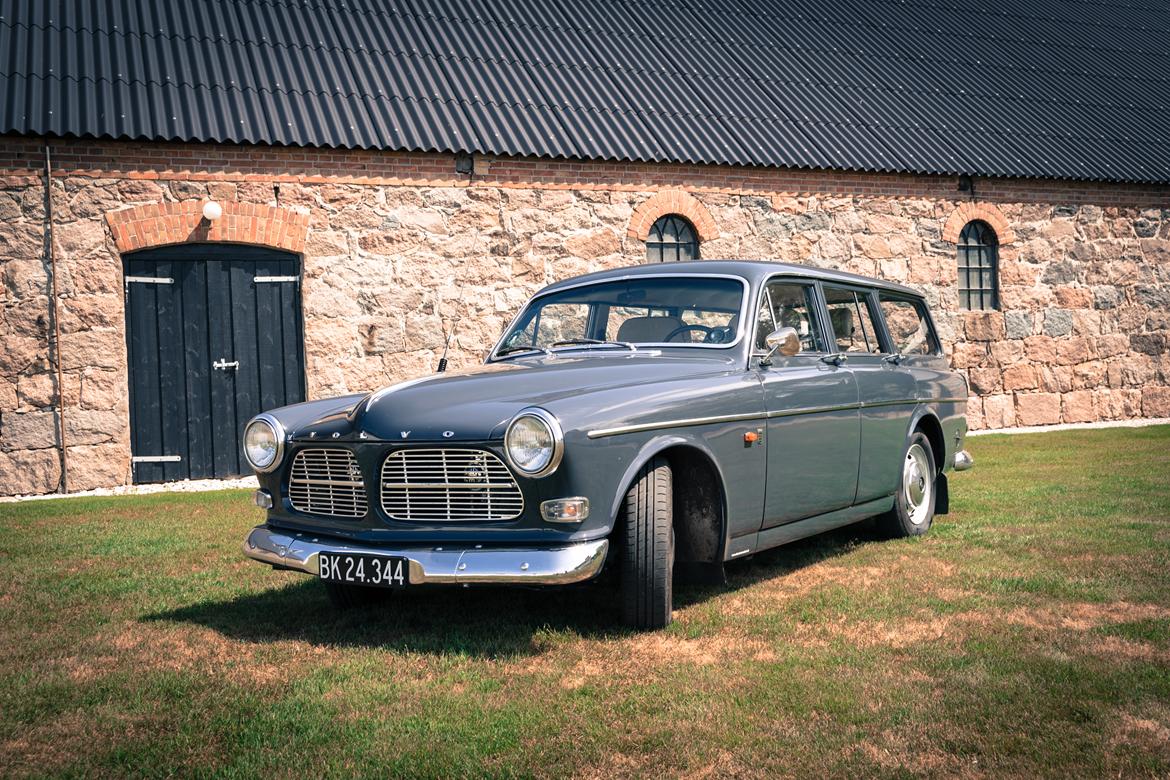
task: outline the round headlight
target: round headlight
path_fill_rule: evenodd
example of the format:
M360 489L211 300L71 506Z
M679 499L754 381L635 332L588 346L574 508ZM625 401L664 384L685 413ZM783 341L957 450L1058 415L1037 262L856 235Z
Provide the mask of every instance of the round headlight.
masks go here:
M505 453L511 465L517 470L530 477L541 477L553 472L559 464L563 451L563 435L559 424L554 416L542 409L530 408L522 411L511 421L505 435Z
M255 471L266 472L273 470L279 463L283 452L284 440L283 426L271 416L264 414L255 418L246 425L244 436L244 454Z

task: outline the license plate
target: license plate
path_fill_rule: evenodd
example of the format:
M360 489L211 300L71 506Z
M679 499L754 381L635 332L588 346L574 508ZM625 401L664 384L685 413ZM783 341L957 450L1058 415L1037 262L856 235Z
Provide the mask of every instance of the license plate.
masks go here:
M368 586L397 588L407 586L409 582L409 567L407 558L351 553L329 553L323 552L318 555L320 579L328 581Z

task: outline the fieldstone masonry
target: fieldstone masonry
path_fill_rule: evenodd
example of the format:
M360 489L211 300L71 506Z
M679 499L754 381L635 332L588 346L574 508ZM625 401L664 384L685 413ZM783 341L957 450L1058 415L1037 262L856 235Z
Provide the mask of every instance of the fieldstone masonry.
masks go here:
M180 160L122 162L146 147L110 144L62 168L52 181L63 387L56 386L49 287L44 180L33 144L0 160L0 495L58 490L61 474L55 406L63 393L70 490L122 484L130 479L124 312L119 249L190 240L231 240L294 248L303 253L305 337L310 398L367 389L434 371L445 330L453 329L452 370L478 363L525 298L550 281L586 272L645 261L643 234L657 216L679 210L701 226L703 257L779 259L898 280L926 291L952 365L969 377L971 428L1170 416L1170 199L1165 191L1132 192L1103 185L1002 185L972 202L950 179L729 171L722 179L706 169L577 164L570 181L540 172L553 163L477 160L473 178L455 176L449 159L440 155L405 157L395 170L375 172L370 154L333 152L306 174L305 150L273 151L263 160L226 148L242 159L224 168L217 147L202 147ZM955 237L967 218L986 218L1000 234L1001 312L961 312L957 309ZM247 233L199 231L198 209L208 198L218 200ZM118 231L146 216L178 219L173 230L160 222L149 236Z

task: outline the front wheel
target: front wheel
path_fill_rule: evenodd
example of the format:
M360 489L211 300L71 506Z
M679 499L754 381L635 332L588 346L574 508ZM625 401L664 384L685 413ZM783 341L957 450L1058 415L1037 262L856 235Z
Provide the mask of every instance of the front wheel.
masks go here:
M889 537L902 537L922 535L928 531L933 521L937 496L935 459L929 440L922 432L916 431L910 438L903 455L893 508L879 519L879 526Z
M654 458L640 469L636 480L626 496L624 504L623 543L621 566L621 594L623 621L626 625L639 630L652 630L668 626L672 620L674 547L672 493L672 472L665 458Z

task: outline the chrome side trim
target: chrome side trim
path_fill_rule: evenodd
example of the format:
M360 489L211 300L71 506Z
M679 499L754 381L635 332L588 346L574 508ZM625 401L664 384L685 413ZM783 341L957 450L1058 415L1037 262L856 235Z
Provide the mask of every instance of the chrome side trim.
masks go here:
M861 402L857 403L765 412L679 419L590 430L586 435L591 439L652 430L695 426L718 423L780 418L786 417L889 406L925 403L934 403L966 401L966 399L904 399L876 402Z
M318 556L321 552L369 554L406 557L409 562L409 581L411 585L434 584L516 584L563 585L589 580L599 573L605 561L609 544L607 539L555 547L511 548L456 547L375 547L323 539L317 536L281 532L259 525L252 530L243 545L243 552L248 557L261 562L314 575L318 574Z
M718 423L764 419L766 415L762 413L751 413L705 417L689 418L638 424L602 429L597 429L586 432L589 438L599 438L621 434L666 428L685 427Z
M827 406L806 408L791 410L779 410L768 412L767 416L769 419L775 418L842 411L848 411L862 408L866 405L859 403L852 404L832 405Z
M963 471L971 469L973 466L973 457L965 450L961 450L955 453L953 467L955 471Z

